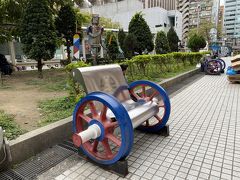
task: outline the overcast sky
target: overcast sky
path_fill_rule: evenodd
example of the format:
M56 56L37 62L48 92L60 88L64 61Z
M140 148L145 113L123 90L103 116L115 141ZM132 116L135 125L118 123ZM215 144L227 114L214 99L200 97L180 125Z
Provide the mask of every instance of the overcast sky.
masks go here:
M224 5L224 0L220 0L221 5Z

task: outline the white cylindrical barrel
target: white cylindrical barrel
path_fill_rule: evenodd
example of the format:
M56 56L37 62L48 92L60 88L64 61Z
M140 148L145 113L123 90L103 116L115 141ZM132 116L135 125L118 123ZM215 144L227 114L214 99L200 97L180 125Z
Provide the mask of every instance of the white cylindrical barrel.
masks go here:
M90 140L90 139L94 139L98 138L101 134L101 130L99 126L96 124L92 124L94 125L91 125L85 130L77 134L76 132L73 136L73 140L74 144L78 147L82 145L84 143Z
M144 104L133 109L129 111L128 111L130 119L132 120L132 125L134 129L141 125L142 123L151 118L159 112L159 109L156 103L154 102L148 102Z
M83 131L78 134L81 138L82 139L82 143L84 143L90 140L90 139L94 139L98 138L101 134L101 130L99 126L96 124L92 124L94 125L89 126L87 130Z

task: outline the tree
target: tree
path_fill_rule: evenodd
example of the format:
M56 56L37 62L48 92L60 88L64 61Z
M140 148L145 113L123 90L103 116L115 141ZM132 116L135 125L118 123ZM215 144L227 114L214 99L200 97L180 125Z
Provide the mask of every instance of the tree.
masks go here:
M189 49L190 47L191 51L196 52L198 52L200 49L205 47L206 46L206 42L203 36L196 34L192 35L189 39L187 45Z
M140 54L141 54L145 51L151 52L154 48L153 40L153 37L151 33L150 29L145 20L141 12L137 13L132 17L132 18L129 24L129 32L130 34L134 34L137 40L136 49L136 51Z
M27 1L25 0L0 0L0 43L3 43L7 41L11 40L14 35L19 35L17 28L18 28L18 25L22 17L23 11L25 8Z
M157 54L164 54L170 52L170 49L168 40L166 35L164 31L159 31L161 32L158 32L156 37L155 44L155 49Z
M178 45L179 39L176 32L173 27L171 27L168 32L167 35L167 37L169 44L171 52L178 52Z
M117 55L119 52L119 50L117 40L114 34L112 33L114 32L109 32L111 31L107 32L106 39L106 46L108 54L111 59L112 60L116 60L117 56Z
M70 48L73 44L73 37L76 32L76 14L73 8L70 4L65 4L67 5L62 6L59 12L55 22L57 31L58 33L58 37L64 38L65 40L65 44L67 47L67 55L68 61L70 64L71 59L70 58L71 51Z
M126 58L131 59L133 57L135 49L136 49L137 45L137 39L135 35L133 34L128 34L125 38L124 40L123 47L124 54Z
M206 38L206 39L209 45L211 41L211 36L210 31L213 27L214 29L214 25L211 21L203 20L202 19L201 23L200 23L198 28L196 27L197 28L192 28L189 32L188 34L189 36L190 37L197 33L198 34Z
M24 13L20 28L21 32L21 40L23 44L23 49L24 53L28 56L28 58L34 59L38 62L37 65L39 74L39 78L43 78L42 69L43 64L41 60L47 60L53 58L56 50L56 42L57 38L52 14L47 0L29 0L29 2Z
M118 29L120 27L119 23L112 22L112 20L110 18L100 17L100 22L101 26L105 27L106 28L113 28ZM91 22L92 18L92 15L90 13L86 12L82 12L78 15L82 16L78 18L81 18L82 24L85 26L89 26Z
M120 48L123 50L124 41L126 37L126 35L123 30L124 29L119 29L118 36L118 40Z

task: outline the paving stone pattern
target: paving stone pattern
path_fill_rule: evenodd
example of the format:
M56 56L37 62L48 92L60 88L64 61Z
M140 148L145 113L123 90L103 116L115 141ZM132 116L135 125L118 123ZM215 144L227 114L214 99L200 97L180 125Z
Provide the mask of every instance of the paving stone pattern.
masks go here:
M170 126L170 136L166 137L155 135L149 135L135 130L134 146L128 160L130 172L125 179L156 179L174 179L178 180L183 179L187 179L191 180L198 179L209 179L213 180L222 179L230 180L231 179L240 179L240 84L230 84L226 79L226 74L219 76L205 76L192 84L171 99L172 110L170 119L168 123ZM114 174L108 172L90 163L80 159L79 162L74 166L55 178L56 180L67 179L99 179L124 179Z

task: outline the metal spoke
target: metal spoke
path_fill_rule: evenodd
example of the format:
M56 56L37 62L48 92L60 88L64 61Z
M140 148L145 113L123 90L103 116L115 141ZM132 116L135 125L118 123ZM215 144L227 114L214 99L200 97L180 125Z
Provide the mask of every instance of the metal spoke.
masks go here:
M94 140L92 148L92 151L95 152L97 151L97 146L98 148L99 141L95 140Z
M137 100L138 98L138 100L142 98L137 94L133 91L135 90L133 89L131 90L130 91L131 95L133 95Z
M118 126L118 122L117 121L115 122L109 122L105 124L105 127L108 128L117 128Z
M112 156L113 154L111 150L110 146L107 139L105 138L102 142L102 144L104 148L106 155L107 156Z
M161 123L162 122L162 118L157 115L153 116Z
M103 121L106 121L107 119L106 114L108 107L106 106L104 106L102 110L100 115L100 119Z
M91 120L91 118L83 114L78 114L78 117L84 120L89 123Z
M145 98L146 96L146 90L145 85L142 85L142 98Z
M92 115L94 118L98 116L98 114L95 106L93 102L89 102L90 112L91 110Z
M121 145L121 140L120 140L115 136L112 134L107 134L106 137L107 138L117 145L119 148Z
M152 100L158 93L158 91L154 90L154 91L150 97L149 98L150 101L152 101Z

